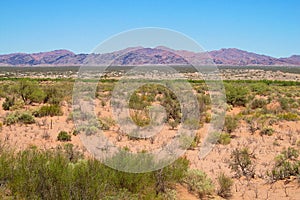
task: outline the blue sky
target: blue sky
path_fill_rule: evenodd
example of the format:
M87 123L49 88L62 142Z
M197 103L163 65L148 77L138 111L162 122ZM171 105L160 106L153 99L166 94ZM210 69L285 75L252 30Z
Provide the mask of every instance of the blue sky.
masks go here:
M278 57L283 57L295 54L300 54L300 1L294 0L218 0L102 0L95 1L89 0L84 1L68 0L23 0L7 0L0 3L0 54L16 52L37 52L58 49L67 49L77 53L89 53L101 42L111 36L120 32L135 28L148 27L159 27L172 29L183 33L193 38L206 50L211 50L232 47Z

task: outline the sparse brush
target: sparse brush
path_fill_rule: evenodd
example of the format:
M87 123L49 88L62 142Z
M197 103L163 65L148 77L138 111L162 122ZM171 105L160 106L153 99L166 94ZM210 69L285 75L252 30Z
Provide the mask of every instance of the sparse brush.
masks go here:
M232 194L231 195L231 191L233 184L233 180L229 177L224 174L225 173L220 173L218 176L218 180L219 188L217 192L218 195L224 198L229 198Z

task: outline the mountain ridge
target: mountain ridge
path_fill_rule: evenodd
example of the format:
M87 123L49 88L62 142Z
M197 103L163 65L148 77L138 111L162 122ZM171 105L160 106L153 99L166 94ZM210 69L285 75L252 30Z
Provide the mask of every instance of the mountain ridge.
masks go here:
M89 64L102 65L118 65L122 66L131 65L136 65L153 64L158 65L162 64L175 65L188 65L190 61L197 59L202 60L209 59L217 65L248 66L254 65L273 66L279 65L282 66L286 65L291 66L296 65L294 66L300 65L300 55L294 55L284 58L277 58L261 54L250 52L235 48L223 48L219 50L215 50L206 52L195 52L184 50L175 50L163 46L159 46L154 48L132 47L108 53L98 54L94 53L88 54L80 53L82 54L76 54L69 50L61 49L47 52L31 53L32 54L24 53L15 53L0 55L0 66L66 66L64 65L73 66L77 66Z

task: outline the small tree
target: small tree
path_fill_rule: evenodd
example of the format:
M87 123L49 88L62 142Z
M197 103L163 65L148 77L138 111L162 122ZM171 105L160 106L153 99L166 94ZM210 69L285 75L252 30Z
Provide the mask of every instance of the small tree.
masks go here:
M38 84L37 82L36 82L23 79L21 80L20 80L15 88L17 94L21 97L25 104L29 104L33 102L37 102L38 103L43 102L43 101L45 97L45 93L41 89Z

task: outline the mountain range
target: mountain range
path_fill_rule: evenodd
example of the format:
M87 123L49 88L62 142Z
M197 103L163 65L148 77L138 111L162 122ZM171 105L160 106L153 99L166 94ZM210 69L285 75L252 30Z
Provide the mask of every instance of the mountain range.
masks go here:
M213 61L216 65L233 66L251 66L255 65L268 66L273 66L277 65L282 66L286 65L291 66L293 65L300 66L300 55L295 55L285 58L276 58L269 56L249 52L234 48L227 48L201 53L182 50L175 50L162 46L153 48L133 47L109 53L97 54L94 53L90 54L76 54L67 50L56 50L48 52L34 53L30 54L24 53L17 53L2 55L0 55L0 66L77 66L89 64L98 65L105 65L109 64L118 66L135 65L153 64L157 65L161 64L176 65L188 65L189 61L197 59L203 60L202 64L206 62L205 59L209 59L208 63Z

